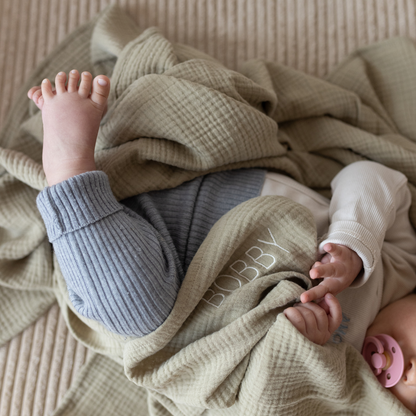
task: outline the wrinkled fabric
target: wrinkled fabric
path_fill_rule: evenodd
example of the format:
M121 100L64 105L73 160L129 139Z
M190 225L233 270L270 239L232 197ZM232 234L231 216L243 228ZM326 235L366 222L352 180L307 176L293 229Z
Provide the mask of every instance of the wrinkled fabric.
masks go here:
M137 387L142 414L181 415L260 415L409 414L388 391L381 387L358 352L347 344L318 346L301 336L282 314L310 284L307 273L316 256L316 230L310 211L284 198L270 197L250 200L232 210L215 224L191 263L170 316L158 330L142 338L124 338L108 332L97 323L77 315L70 304L66 286L48 242L35 199L46 183L41 164L42 126L40 111L26 98L26 91L46 77L52 80L57 72L75 69L110 76L112 81L107 113L101 123L96 149L96 166L108 174L113 193L119 200L147 191L173 187L205 173L244 167L259 167L282 172L329 197L330 181L343 166L358 160L373 160L405 173L414 199L416 179L416 118L415 47L409 39L396 38L356 51L323 81L278 64L259 60L247 62L235 73L208 56L189 47L168 42L155 27L142 31L114 5L97 16L91 23L76 30L44 60L21 89L0 136L0 344L4 343L37 318L57 298L67 323L75 337L104 357L90 363L90 371L96 375L82 395L81 388L89 373L84 372L56 414L83 414L92 414L98 396L102 407L118 398L124 382ZM122 365L126 377L114 377L118 387L112 394L110 369ZM119 414L125 414L132 406L128 400L120 401ZM410 215L413 226L416 222L414 203ZM107 386L108 395L98 395Z

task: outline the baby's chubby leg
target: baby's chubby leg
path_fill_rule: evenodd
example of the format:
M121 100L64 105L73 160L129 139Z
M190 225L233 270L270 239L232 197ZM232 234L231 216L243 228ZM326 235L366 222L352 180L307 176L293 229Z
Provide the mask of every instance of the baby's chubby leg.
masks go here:
M43 156L43 166L49 187L73 176L96 169L94 158L94 151L100 122L106 107L110 86L110 80L105 75L100 75L93 79L91 74L87 72L82 72L80 85L78 86L80 75L78 71L74 70L69 73L69 78L66 86L66 75L63 71L56 75L54 92L49 79L44 79L40 87L34 87L29 90L28 95L42 112L42 117L44 129Z

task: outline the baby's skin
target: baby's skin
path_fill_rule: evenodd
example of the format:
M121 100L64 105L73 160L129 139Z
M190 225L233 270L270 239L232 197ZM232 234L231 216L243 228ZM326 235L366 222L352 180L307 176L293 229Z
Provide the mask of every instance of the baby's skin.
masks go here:
M324 279L321 283L301 295L301 302L304 303L310 302L324 297L326 293L331 293L336 296L351 285L363 268L363 264L361 259L356 252L343 245L328 243L323 246L325 253L320 261L316 262L312 267L309 273L311 279Z
M401 379L395 386L389 389L410 411L416 414L416 333L415 329L416 325L416 294L413 293L388 305L380 311L367 331L366 336L373 336L379 334L387 334L394 338L398 343L403 353L404 359L404 371Z
M343 245L328 243L324 245L325 254L322 259L314 264L309 272L311 279L324 279L321 283L302 294L300 298L301 302L292 307L285 309L284 314L292 324L307 338L316 344L323 345L327 342L332 334L339 326L342 320L342 310L339 302L335 296L350 286L362 270L363 264L361 259L356 252Z
M47 78L43 80L41 86L32 87L28 92L28 96L42 112L42 116L44 131L43 154L43 167L49 187L76 175L86 172L96 170L94 158L94 151L100 122L106 108L107 100L110 88L110 80L105 75L100 75L93 79L89 72L82 72L79 87L80 74L76 69L69 72L68 82L66 86L66 74L62 71L55 76L55 91Z
M91 73L83 72L80 77L78 70L71 70L67 78L66 72L59 72L55 78L55 91L47 78L43 80L41 86L32 87L27 93L41 111L44 129L43 154L43 166L48 185L52 186L79 174L96 170L94 158L94 150L101 118L105 112L110 88L110 79L102 74L92 79ZM362 269L362 261L356 253L345 246L327 243L324 247L326 253L321 260L313 265L310 271L311 280L323 279L321 283L301 295L301 303L285 310L286 317L301 333L311 341L321 345L325 344L340 324L342 319L341 307L335 296L343 290L349 287Z

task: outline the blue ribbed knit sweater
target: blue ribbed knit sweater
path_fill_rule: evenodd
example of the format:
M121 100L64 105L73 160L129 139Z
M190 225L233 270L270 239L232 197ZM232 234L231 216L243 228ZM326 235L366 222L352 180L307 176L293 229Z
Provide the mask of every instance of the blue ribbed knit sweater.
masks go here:
M175 189L149 192L118 202L111 191L107 175L99 170L82 174L43 190L37 198L37 205L45 223L49 239L52 244L68 288L70 299L75 309L83 316L98 321L111 331L126 336L143 336L157 329L169 315L189 264L211 228L220 217L239 204L260 194L266 171L251 169L243 169L207 175L183 184Z

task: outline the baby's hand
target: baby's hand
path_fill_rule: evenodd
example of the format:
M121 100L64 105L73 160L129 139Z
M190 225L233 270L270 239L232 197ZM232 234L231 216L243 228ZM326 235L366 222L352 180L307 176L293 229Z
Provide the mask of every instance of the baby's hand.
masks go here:
M329 293L325 295L325 298L319 304L310 302L305 304L298 303L293 307L288 308L284 310L284 313L287 318L295 327L299 332L311 341L319 345L324 345L329 339L332 334L339 326L342 320L342 312L339 300Z
M323 248L327 252L323 257L320 262L316 262L312 267L309 273L311 279L323 278L323 281L318 285L303 293L300 298L302 303L310 302L324 297L326 293L330 293L335 296L350 286L362 269L363 265L361 259L356 252L345 246L331 243L326 243Z

